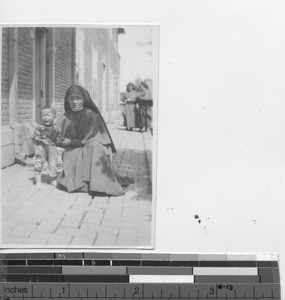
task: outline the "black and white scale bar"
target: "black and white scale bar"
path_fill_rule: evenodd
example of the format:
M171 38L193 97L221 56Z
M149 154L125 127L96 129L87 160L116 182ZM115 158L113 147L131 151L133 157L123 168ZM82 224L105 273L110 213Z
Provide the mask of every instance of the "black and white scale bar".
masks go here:
M209 282L207 281L213 282L213 275L215 279L222 283L225 279L232 283L236 277L238 281L240 277L245 281L247 277L248 282L275 283L279 283L280 281L278 268L229 268L207 267L137 267L133 266L129 267L121 266L68 266L0 266L0 273L2 277L2 281L10 281L15 277L11 276L14 275L21 280L25 281L29 276L27 275L34 275L30 277L39 281L47 281L53 279L53 281L65 281L66 279L60 275L75 275L79 276L88 275L128 275L135 280L139 280L139 275L144 275L149 277L149 279L145 279L145 282L154 278L152 275L160 276L173 276L179 281L177 276L188 275L196 275L196 282ZM21 275L26 275L24 279L21 279Z
M17 273L13 274L0 274L0 282L91 282L98 283L102 282L106 283L110 282L117 283L187 283L261 283L261 279L259 275L255 276L250 276L245 275L241 276L227 275L222 276L222 275L155 275L152 274L142 275L115 275L111 274L107 275L106 274L96 275L91 274L87 275L83 274L70 275L54 274L24 274Z
M25 299L30 298L35 300L38 298L94 298L120 298L124 299L129 298L156 298L161 299L165 298L188 299L196 298L197 299L209 298L224 299L250 299L263 298L263 300L270 299L280 299L280 284L199 284L195 283L191 284L153 284L111 283L104 284L100 283L0 283L0 298L18 298Z

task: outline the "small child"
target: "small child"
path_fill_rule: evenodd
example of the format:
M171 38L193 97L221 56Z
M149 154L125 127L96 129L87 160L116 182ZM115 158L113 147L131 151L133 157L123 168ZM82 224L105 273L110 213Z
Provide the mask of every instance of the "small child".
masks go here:
M51 107L43 107L41 114L42 124L38 126L34 132L33 140L35 147L35 159L34 163L35 167L35 175L36 187L41 187L41 173L45 162L48 161L49 166L50 170L50 176L53 177L51 184L56 185L57 157L57 150L56 145L62 143L63 139L61 133L61 129L56 125L54 123L56 116L56 112L55 108Z

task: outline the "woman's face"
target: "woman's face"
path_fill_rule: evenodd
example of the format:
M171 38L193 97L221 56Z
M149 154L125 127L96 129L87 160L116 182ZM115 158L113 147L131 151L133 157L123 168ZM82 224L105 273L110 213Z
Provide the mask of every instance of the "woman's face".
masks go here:
M84 99L82 97L75 95L73 95L69 97L68 100L69 105L72 111L74 111L74 112L82 110L83 108Z
M133 86L132 85L128 85L127 88L129 92L133 90Z

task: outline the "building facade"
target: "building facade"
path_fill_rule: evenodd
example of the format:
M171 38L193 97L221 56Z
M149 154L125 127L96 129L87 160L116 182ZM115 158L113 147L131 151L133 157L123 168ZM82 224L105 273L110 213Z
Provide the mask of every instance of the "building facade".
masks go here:
M115 28L99 28L35 27L31 28L23 27L2 28L1 71L1 149L2 157L1 164L2 168L13 164L17 159L22 160L27 155L33 154L34 150L31 137L36 124L40 122L40 116L41 106L52 105L56 107L58 114L63 113L64 96L67 89L73 83L80 84L86 88L102 113L106 121L118 114L119 106L120 57L118 51L118 34L123 33L123 29Z

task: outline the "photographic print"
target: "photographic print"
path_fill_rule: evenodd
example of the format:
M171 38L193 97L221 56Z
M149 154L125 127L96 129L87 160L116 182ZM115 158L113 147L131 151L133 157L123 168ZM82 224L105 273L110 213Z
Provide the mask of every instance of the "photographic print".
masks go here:
M1 40L1 158L1 173L2 247L101 247L154 248L155 196L155 160L158 69L158 25L117 25L95 26L59 27L46 26L28 27L3 26Z

